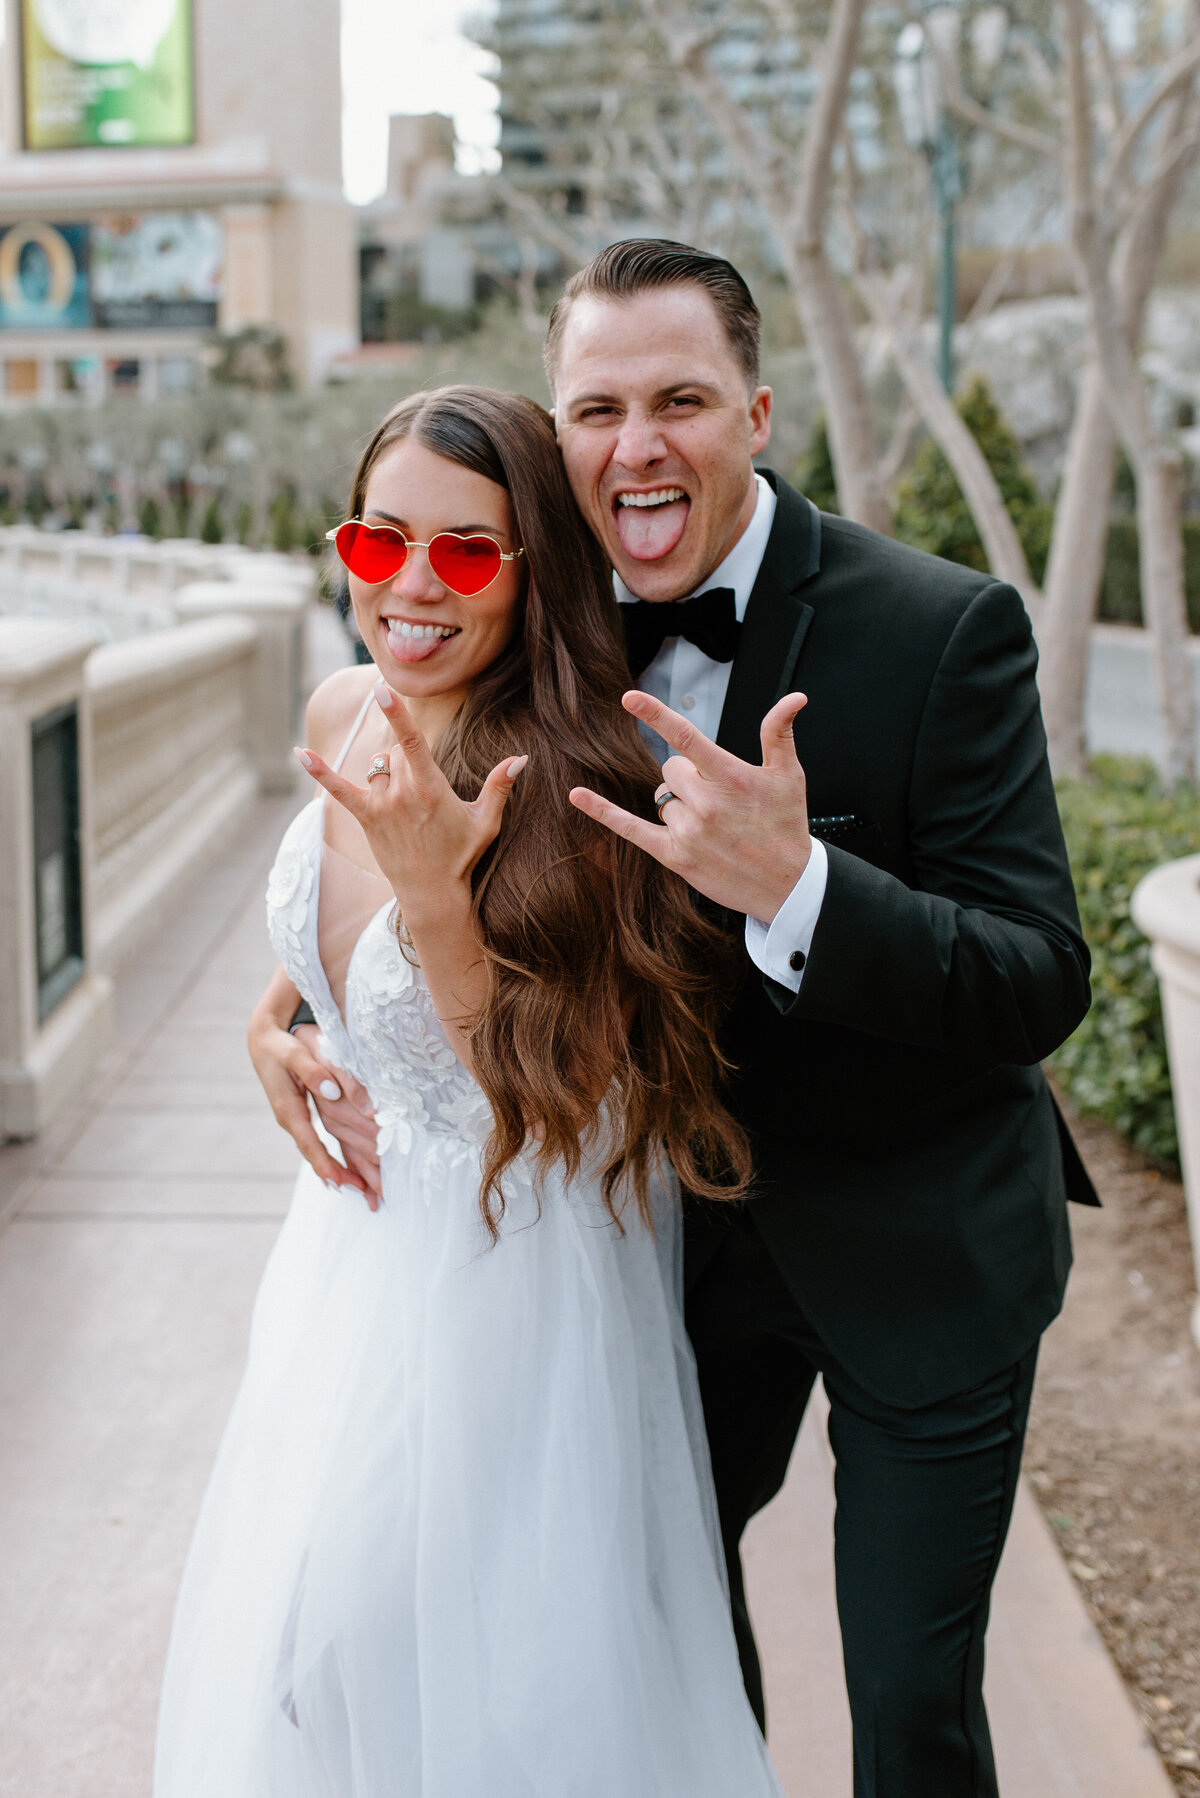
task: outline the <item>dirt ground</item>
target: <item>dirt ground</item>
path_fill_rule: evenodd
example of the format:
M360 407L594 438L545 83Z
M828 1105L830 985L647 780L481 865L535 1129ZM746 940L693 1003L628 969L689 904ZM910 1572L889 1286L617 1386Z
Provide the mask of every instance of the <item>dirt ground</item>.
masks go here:
M1105 1205L1102 1212L1070 1207L1076 1258L1064 1313L1045 1337L1024 1465L1086 1602L1181 1795L1200 1798L1200 1358L1188 1326L1196 1289L1181 1185L1151 1168L1103 1123L1072 1118L1073 1131Z

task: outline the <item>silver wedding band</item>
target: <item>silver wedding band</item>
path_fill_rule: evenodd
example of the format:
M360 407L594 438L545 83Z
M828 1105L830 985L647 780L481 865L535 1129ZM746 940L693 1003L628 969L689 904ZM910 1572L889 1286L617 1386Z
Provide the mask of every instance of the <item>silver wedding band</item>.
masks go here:
M677 800L680 797L669 790L667 790L656 796L654 802L661 822L664 805L673 800Z
M378 775L390 774L390 763L387 757L382 755L376 755L369 766L366 778L368 783Z

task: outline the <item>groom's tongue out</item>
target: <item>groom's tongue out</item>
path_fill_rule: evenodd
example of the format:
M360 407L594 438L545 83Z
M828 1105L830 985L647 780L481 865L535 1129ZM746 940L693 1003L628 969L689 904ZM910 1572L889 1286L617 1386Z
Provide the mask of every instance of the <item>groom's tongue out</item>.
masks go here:
M654 492L638 494L626 493L618 496L616 504L616 529L623 549L632 558L643 561L659 560L669 554L680 542L690 509L690 502L680 488L665 488Z

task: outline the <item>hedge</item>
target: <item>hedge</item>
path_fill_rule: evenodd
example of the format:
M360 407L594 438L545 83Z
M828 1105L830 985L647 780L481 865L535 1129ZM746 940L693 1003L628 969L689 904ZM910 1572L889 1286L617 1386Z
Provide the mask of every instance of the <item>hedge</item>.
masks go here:
M1103 621L1139 624L1143 623L1138 559L1138 532L1135 518L1120 516L1110 520L1106 561L1098 615ZM1200 634L1200 515L1186 514L1182 520L1187 604L1191 630Z
M1092 957L1092 1008L1079 1027L1049 1061L1058 1082L1078 1110L1102 1117L1151 1160L1177 1170L1179 1154L1158 984L1150 962L1150 947L1129 916L1130 896L1142 876L1161 863L1200 851L1200 789L1187 784L1167 789L1149 760L1097 755L1088 778L1060 780L1058 798L1084 932Z

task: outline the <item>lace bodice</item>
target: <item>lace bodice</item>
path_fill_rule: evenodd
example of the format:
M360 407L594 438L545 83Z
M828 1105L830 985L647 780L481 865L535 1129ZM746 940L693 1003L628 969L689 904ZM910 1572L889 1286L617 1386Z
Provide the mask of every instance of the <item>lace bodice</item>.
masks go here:
M267 888L268 929L282 967L313 1008L330 1061L350 1072L367 1087L377 1113L381 1158L393 1149L408 1151L414 1129L446 1134L475 1144L484 1141L491 1127L491 1113L482 1091L454 1055L411 951L402 952L393 928L394 904L384 903L362 930L347 968L344 1018L335 1005L318 949L318 912L323 854L323 798L320 794L294 818L281 843Z

